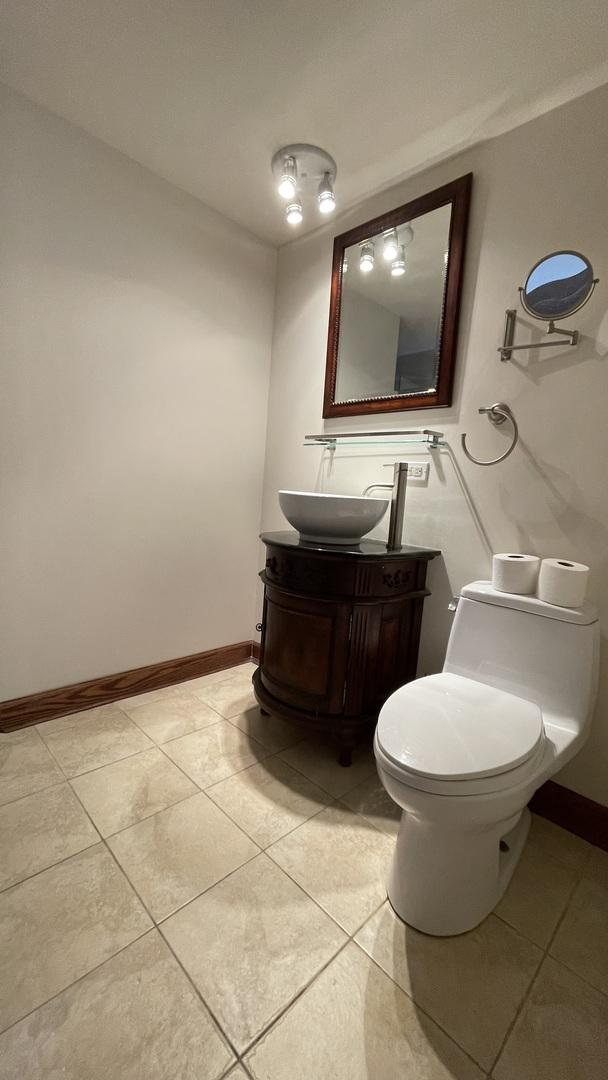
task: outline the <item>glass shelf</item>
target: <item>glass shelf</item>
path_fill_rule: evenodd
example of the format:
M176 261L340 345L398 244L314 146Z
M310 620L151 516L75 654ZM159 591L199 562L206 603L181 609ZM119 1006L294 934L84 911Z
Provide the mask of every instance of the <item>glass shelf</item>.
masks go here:
M317 435L306 435L303 446L320 446L324 448L333 450L339 446L369 446L414 445L426 446L433 449L446 445L442 432L426 429L418 429L409 431L364 432L325 433Z

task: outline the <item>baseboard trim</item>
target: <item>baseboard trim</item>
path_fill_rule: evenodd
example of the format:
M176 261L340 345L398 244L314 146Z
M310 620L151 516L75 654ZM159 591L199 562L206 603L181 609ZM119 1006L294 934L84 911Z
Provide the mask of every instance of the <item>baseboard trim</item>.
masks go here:
M530 806L532 811L608 852L608 807L594 801L553 781L548 781L537 791L531 801Z
M120 699L228 668L253 658L254 643L250 640L238 643L90 680L25 696L0 703L0 731L5 733L33 725L52 718L88 709L98 705L107 704Z

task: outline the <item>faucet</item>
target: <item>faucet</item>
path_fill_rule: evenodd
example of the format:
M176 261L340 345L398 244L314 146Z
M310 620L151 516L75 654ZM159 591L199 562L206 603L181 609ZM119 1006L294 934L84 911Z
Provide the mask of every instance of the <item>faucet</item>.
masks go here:
M362 491L364 496L374 488L381 488L392 491L387 549L396 550L402 546L402 539L408 468L408 462L395 462L393 466L393 484L370 484Z

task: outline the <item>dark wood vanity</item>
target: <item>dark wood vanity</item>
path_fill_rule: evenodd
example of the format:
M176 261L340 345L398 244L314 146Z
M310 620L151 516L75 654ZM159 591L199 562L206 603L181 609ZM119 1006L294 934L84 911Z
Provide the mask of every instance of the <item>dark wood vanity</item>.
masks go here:
M379 541L365 540L351 547L301 542L297 532L262 533L261 538L266 547L266 564L260 575L265 585L260 663L253 680L255 694L263 711L319 729L336 740L341 764L350 765L352 749L375 721L383 702L397 687L415 678L423 603L428 591L426 584L427 562L441 553L437 550L404 546L394 551Z

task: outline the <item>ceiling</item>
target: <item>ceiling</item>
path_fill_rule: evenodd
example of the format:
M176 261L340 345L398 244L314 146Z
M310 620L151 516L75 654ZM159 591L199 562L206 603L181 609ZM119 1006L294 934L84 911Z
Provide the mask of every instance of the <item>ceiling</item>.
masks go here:
M342 208L459 149L514 126L608 80L608 9L605 0L577 0L577 4L547 0L511 0L507 3L469 0L152 0L4 0L0 8L0 77L9 85L90 132L275 245L294 238L271 184L270 157L283 143L310 142L326 148L338 162L337 197ZM311 206L300 232L319 226L319 216Z

